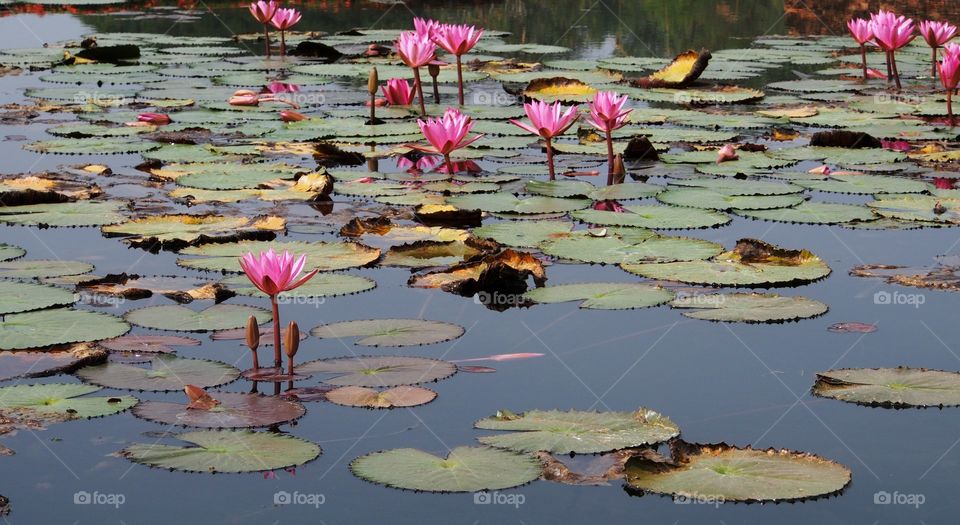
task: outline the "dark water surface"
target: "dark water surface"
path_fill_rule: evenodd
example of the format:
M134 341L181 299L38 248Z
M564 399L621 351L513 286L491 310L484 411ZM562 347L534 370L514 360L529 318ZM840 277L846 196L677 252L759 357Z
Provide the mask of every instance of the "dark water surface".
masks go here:
M314 402L290 433L323 446L320 459L270 480L259 475L200 475L150 469L110 455L131 442L150 442L143 432L174 429L140 420L127 413L100 420L53 425L46 431L23 431L2 441L18 454L0 459L0 494L10 497L14 511L3 522L26 524L307 524L346 525L355 523L454 524L640 523L645 524L956 524L960 425L957 409L895 410L873 409L809 396L815 372L832 368L905 366L960 370L960 335L955 294L895 287L847 275L849 268L862 263L928 264L935 255L960 253L957 229L871 232L819 226L811 227L735 218L731 226L689 234L731 246L741 237L756 237L785 247L810 249L832 266L832 276L795 292L830 304L830 313L817 319L778 325L721 324L686 319L668 308L618 312L580 311L573 302L497 313L464 298L437 291L419 291L406 287L407 271L392 268L349 272L376 278L378 289L358 295L334 298L319 306L288 305L283 314L306 328L341 320L417 316L466 326L467 335L451 343L387 352L459 359L502 353L541 352L544 358L494 364L496 374L459 374L434 386L438 400L413 410L367 411ZM517 412L536 408L630 410L644 405L668 415L681 427L685 440L795 449L818 454L850 467L854 482L839 496L794 505L682 505L658 496L633 497L617 481L606 487L573 487L541 481L504 493L523 495L523 505L475 504L473 495L418 494L369 484L353 476L346 466L353 458L380 449L414 447L441 454L454 447L476 443L472 422L505 407ZM573 46L575 58L620 55L669 55L690 47L726 48L746 46L754 36L790 32L782 1L715 1L528 2L417 2L409 6L343 2L308 2L300 28L334 31L355 27L406 28L413 12L450 21L463 21L514 32L511 40ZM210 3L215 16L197 7L198 20L145 19L129 14L21 14L0 18L0 47L28 47L96 31L146 31L185 35L218 35L257 30L256 24L234 4ZM79 259L95 264L97 275L134 271L143 275L179 273L173 253L149 254L101 236L96 228L46 230L0 227L0 241L26 247L30 258ZM49 170L72 159L24 152L18 140L0 142L4 173ZM615 267L556 265L547 269L551 283L636 280ZM232 342L211 342L203 334L204 346L181 349L180 353L247 365L246 350ZM304 359L363 353L336 341L309 339L300 347ZM79 491L124 494L120 507L74 504ZM323 505L273 505L277 491L323 494ZM879 331L866 335L829 333L825 327L845 320L877 323ZM923 293L921 306L875 304L875 292ZM923 494L923 506L875 504L877 493ZM36 78L28 76L0 80L0 98L9 102ZM0 136L43 137L42 126L27 128L2 127ZM84 159L84 163L137 164L134 156ZM169 302L157 298L127 303L115 311ZM238 381L225 389L243 391L249 386Z

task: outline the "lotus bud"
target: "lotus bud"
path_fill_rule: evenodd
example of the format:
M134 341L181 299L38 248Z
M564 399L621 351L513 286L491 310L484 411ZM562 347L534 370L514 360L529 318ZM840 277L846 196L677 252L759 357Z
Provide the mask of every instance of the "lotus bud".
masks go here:
M717 164L729 161L736 160L739 158L736 152L736 148L731 144L727 144L721 148L718 152Z
M250 349L250 350L255 352L258 348L260 343L260 334L258 322L255 316L251 315L248 319L246 330L246 344Z
M298 325L295 321L291 321L287 328L285 336L285 354L292 360L298 350L300 339L300 334Z
M626 175L626 171L621 154L617 154L614 158L613 169L613 176L614 180L618 183L622 183L625 179Z
M281 121L286 122L295 122L305 120L307 117L297 112L288 110L281 110L280 115Z
M378 83L379 85L378 73L376 67L372 67L369 74L368 81L368 91L371 95L375 95L379 88Z
M440 73L440 68L439 64L430 63L432 64L428 64L428 72L431 77L436 78Z

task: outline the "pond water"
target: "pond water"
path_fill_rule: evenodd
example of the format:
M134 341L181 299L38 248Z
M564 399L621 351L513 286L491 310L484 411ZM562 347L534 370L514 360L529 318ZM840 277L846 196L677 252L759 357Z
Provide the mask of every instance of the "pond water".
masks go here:
M456 294L407 287L408 268L349 269L348 273L376 279L377 289L308 304L283 305L284 322L295 319L304 330L323 324L357 319L420 318L459 324L467 331L455 341L398 349L367 348L336 340L309 338L300 345L300 361L356 354L415 355L450 360L523 352L542 353L544 357L479 364L496 367L494 374L461 373L428 386L440 395L432 403L410 409L366 410L319 402L306 403L307 416L281 429L323 447L322 456L290 472L208 475L146 468L114 454L131 443L156 441L153 432L180 432L180 428L144 421L127 412L105 418L54 424L43 430L20 430L0 442L17 453L0 459L0 493L12 501L7 523L170 523L293 524L402 523L513 524L614 522L735 524L951 523L960 507L954 494L960 458L960 422L953 407L897 410L866 407L811 395L816 372L840 368L909 367L960 370L960 332L951 291L909 288L847 274L861 264L929 265L935 256L960 254L957 229L875 230L754 220L731 214L733 221L721 228L667 232L713 241L729 249L741 238L757 238L782 247L812 251L834 270L828 278L778 293L804 296L829 304L830 311L821 317L782 324L717 323L687 318L669 307L616 311L581 310L572 302L496 311ZM665 496L629 494L620 479L596 488L539 481L503 492L517 505L479 502L473 494L434 494L398 490L362 481L347 468L352 459L375 451L410 447L441 455L460 445L476 445L475 421L505 409L518 413L535 409L627 411L649 406L678 423L685 441L808 451L850 468L853 482L838 496L793 504L681 504ZM383 3L349 1L297 3L305 15L298 28L332 33L352 28L407 29L414 14L512 32L505 42L569 46L570 53L538 59L599 59L615 56L671 57L685 49L747 49L756 37L786 34L810 27L778 1L547 2L508 0L503 2ZM72 12L17 12L0 19L0 48L20 48L111 32L141 32L183 36L223 36L260 30L244 8L232 3L213 2L192 8L154 6L99 15L94 6ZM176 252L150 253L101 234L98 228L49 228L0 225L0 242L24 247L31 259L81 260L94 265L96 275L113 274L213 276L178 268ZM44 156L21 148L30 141L51 139L44 129L73 117L51 113L33 123L1 126L3 174L42 172L66 164L106 164L116 173L146 180L139 155ZM547 266L548 284L638 281L615 265L557 264ZM211 341L206 334L194 334L203 345L178 349L178 355L218 360L246 369L250 355L235 341ZM787 65L736 83L755 88L832 66ZM0 78L0 101L23 102L23 89L41 84L38 72ZM97 309L113 314L173 302L156 296ZM122 505L76 504L76 494L122 494ZM280 492L322 495L322 504L274 504ZM832 333L826 327L839 322L875 323L874 333ZM873 197L809 192L815 201L865 203ZM922 505L883 504L884 494L922 495ZM154 192L134 184L109 190L137 200ZM280 239L337 241L335 234L291 233ZM884 304L883 294L917 294L911 304ZM132 392L140 399L180 400L180 393ZM821 34L843 36L842 20L827 20ZM70 375L0 383L77 382ZM243 380L222 387L223 391L248 392L251 384ZM354 200L335 194L335 210L349 210ZM266 300L238 297L229 302L267 306ZM317 214L304 204L289 205L295 214ZM262 51L261 42L246 42L245 51ZM381 171L397 171L389 161L381 161ZM134 333L161 333L134 327Z

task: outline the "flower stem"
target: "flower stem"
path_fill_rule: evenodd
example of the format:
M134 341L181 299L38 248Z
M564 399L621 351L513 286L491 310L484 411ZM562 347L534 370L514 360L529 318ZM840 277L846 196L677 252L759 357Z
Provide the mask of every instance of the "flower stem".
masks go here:
M953 112L952 103L953 90L947 89L947 106L949 125L954 128L955 125L955 120Z
M898 71L896 63L895 52L891 52L891 60L894 78L895 78L896 86L898 92L902 90L901 82Z
M608 130L606 132L607 151L608 159L608 173L607 184L608 186L613 184L614 157L612 135L612 131Z
M458 96L459 104L461 107L465 105L464 92L463 78L462 71L462 57L458 54L456 57L457 72L458 84Z
M937 47L933 45L932 52L932 62L931 75L935 85L937 74Z
M447 167L448 175L451 179L454 175L454 169L453 164L449 155L450 154L444 154L444 160Z
M886 50L886 56L887 76L887 81L888 85L892 79L893 75L891 64L891 52Z
M266 57L269 58L271 57L270 42L268 25L264 24L265 47L266 53Z
M285 31L281 29L281 44L280 51L281 57L285 56L286 52L285 45Z
M868 67L867 66L867 62L866 49L865 45L861 44L860 46L860 50L862 62L863 76L863 82L866 83L868 78L867 71Z
M555 172L553 151L552 144L552 138L546 138L546 143L547 159L549 171L549 180L554 182L555 178Z
M426 115L424 99L421 80L419 68L415 67L413 69L415 85L419 102L421 112L421 116L425 117Z
M281 332L279 310L277 295L270 296L272 310L273 322L274 356L274 367L278 369L282 367L281 350Z

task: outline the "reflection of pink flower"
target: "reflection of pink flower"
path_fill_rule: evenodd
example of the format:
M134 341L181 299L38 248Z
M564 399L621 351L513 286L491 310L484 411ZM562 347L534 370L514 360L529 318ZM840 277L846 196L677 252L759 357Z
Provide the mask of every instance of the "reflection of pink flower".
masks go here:
M300 86L296 84L277 81L273 81L266 85L266 91L273 94L290 93L296 93L300 91Z
M910 150L912 148L908 142L900 140L901 141L893 140L881 140L881 144L883 148L895 151L905 152Z
M397 158L397 164L398 168L406 170L409 173L415 174L429 171L435 168L442 163L442 157L435 155L424 155L414 161L404 155Z
M619 213L626 213L627 211L620 203L615 200L601 200L603 201L598 201L593 204L593 209L600 211L609 211Z
M944 189L948 190L950 189L954 189L955 179L939 177L933 179L933 185L938 189Z
M443 173L453 173L453 174L461 172L472 173L478 173L482 172L482 168L475 162L471 160L465 160L452 163L452 172L448 171L451 169L445 164L440 166L437 171Z
M738 155L736 152L736 148L731 144L727 144L718 150L718 157L716 161L718 164L729 161L738 160Z

